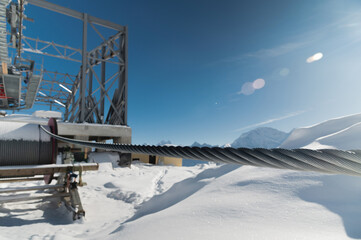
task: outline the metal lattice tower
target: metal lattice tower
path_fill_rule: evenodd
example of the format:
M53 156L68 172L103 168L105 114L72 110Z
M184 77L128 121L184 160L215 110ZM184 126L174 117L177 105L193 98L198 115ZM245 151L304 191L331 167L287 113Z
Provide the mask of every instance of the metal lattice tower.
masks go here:
M4 62L8 54L6 34L1 34L1 30L6 32L6 14L13 12L11 16L15 19L9 20L11 30L9 47L17 48L17 57L22 60L21 53L38 54L70 61L80 65L77 72L58 73L56 69L46 70L46 63L42 66L33 70L42 78L35 100L35 104L48 106L50 110L54 109L63 111L65 121L74 122L82 122L117 125L127 125L127 121L128 63L128 39L127 27L67 8L42 0L19 0L18 3L12 2L6 11L8 0L0 0L0 60ZM78 20L82 21L82 28L78 31L82 36L82 48L80 49L56 43L49 40L41 40L35 37L28 37L23 34L23 20L33 20L26 17L24 7L26 3L71 17ZM88 33L91 28L100 38L101 44L92 49L88 49ZM111 36L105 35L98 27L114 30L115 34ZM25 85L24 89L29 88Z

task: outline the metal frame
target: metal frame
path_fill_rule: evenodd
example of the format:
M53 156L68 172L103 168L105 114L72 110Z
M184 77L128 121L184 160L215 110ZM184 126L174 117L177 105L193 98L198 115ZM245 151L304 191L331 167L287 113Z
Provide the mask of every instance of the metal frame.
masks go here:
M43 74L43 78L41 86L40 86L37 98L37 104L42 103L46 105L50 105L50 110L56 109L61 111L65 108L63 106L54 102L55 99L65 106L66 106L66 102L70 94L69 92L64 89L61 85L69 89L71 89L75 82L76 76L73 75L44 70L42 70Z
M23 51L28 52L42 54L42 55L54 57L81 63L82 53L83 52L79 49L74 48L54 43L55 42L50 42L24 36L23 35L22 41L24 45L22 48Z
M0 189L0 203L29 201L36 200L45 200L53 198L60 198L68 209L73 213L73 220L77 220L86 215L82 205L78 190L78 186L83 186L81 174L86 171L98 171L99 165L95 163L86 163L84 164L63 164L57 165L55 164L35 166L22 166L0 167L0 183L23 182L36 181L44 179L45 181L45 176L50 174L59 173L59 174L56 178L58 182L54 185L48 185L50 182L45 182L47 185L35 186L31 186ZM79 183L76 181L77 175L73 172L79 172ZM44 178L33 177L36 175L44 175ZM24 192L29 192L26 195L22 194Z
M78 19L83 22L82 36L82 49L78 49L48 41L22 36L22 51L39 54L71 61L81 63L79 71L77 74L60 73L43 70L43 80L38 93L37 98L35 103L39 105L49 105L51 109L55 108L59 110L63 108L64 114L64 120L71 122L84 122L117 125L127 125L128 64L128 32L127 27L95 17L42 0L26 0L27 3L52 11ZM88 50L88 30L94 30L103 42L92 50ZM109 37L103 35L97 26L115 30L117 33ZM70 92L65 90L58 85L62 84L71 91Z

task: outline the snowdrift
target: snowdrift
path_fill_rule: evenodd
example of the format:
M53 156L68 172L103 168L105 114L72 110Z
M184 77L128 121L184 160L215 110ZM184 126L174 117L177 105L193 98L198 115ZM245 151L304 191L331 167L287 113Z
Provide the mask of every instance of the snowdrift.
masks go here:
M353 115L347 116L333 119L308 127L297 128L292 131L288 137L279 147L288 149L299 148L319 149L324 148L333 148L345 150L356 149L361 149L361 142L359 137L356 136L361 136L361 128L359 124L361 123L361 114L355 114Z

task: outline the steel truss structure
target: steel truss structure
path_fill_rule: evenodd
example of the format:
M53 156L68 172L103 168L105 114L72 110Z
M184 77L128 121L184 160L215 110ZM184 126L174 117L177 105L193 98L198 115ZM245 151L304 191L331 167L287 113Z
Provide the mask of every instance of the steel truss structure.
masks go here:
M117 24L48 2L41 0L25 0L29 4L72 17L81 20L83 24L82 35L82 49L78 49L48 41L22 36L20 47L22 52L29 52L76 62L81 64L79 71L75 74L63 73L41 69L43 79L39 89L35 103L48 106L52 109L63 109L65 121L82 123L83 122L117 125L127 125L128 64L128 36L127 27ZM88 50L87 46L88 42L88 30L89 26L93 29L102 40L101 44L93 49ZM108 28L117 31L115 35L108 37L103 35L97 26Z

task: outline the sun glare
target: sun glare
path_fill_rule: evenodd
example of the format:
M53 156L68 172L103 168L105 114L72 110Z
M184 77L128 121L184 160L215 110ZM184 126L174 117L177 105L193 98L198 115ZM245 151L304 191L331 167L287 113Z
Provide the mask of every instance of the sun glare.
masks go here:
M253 83L253 85L252 83L254 89L260 89L264 87L265 85L265 80L260 78L261 79L256 79Z
M257 91L265 86L265 80L260 78L258 79L257 79L252 82L247 82L242 85L242 87L241 91L238 92L238 94L250 95L254 93L256 89Z
M309 63L311 63L319 60L323 58L323 54L320 52L319 52L315 54L308 58L307 58L306 62Z

